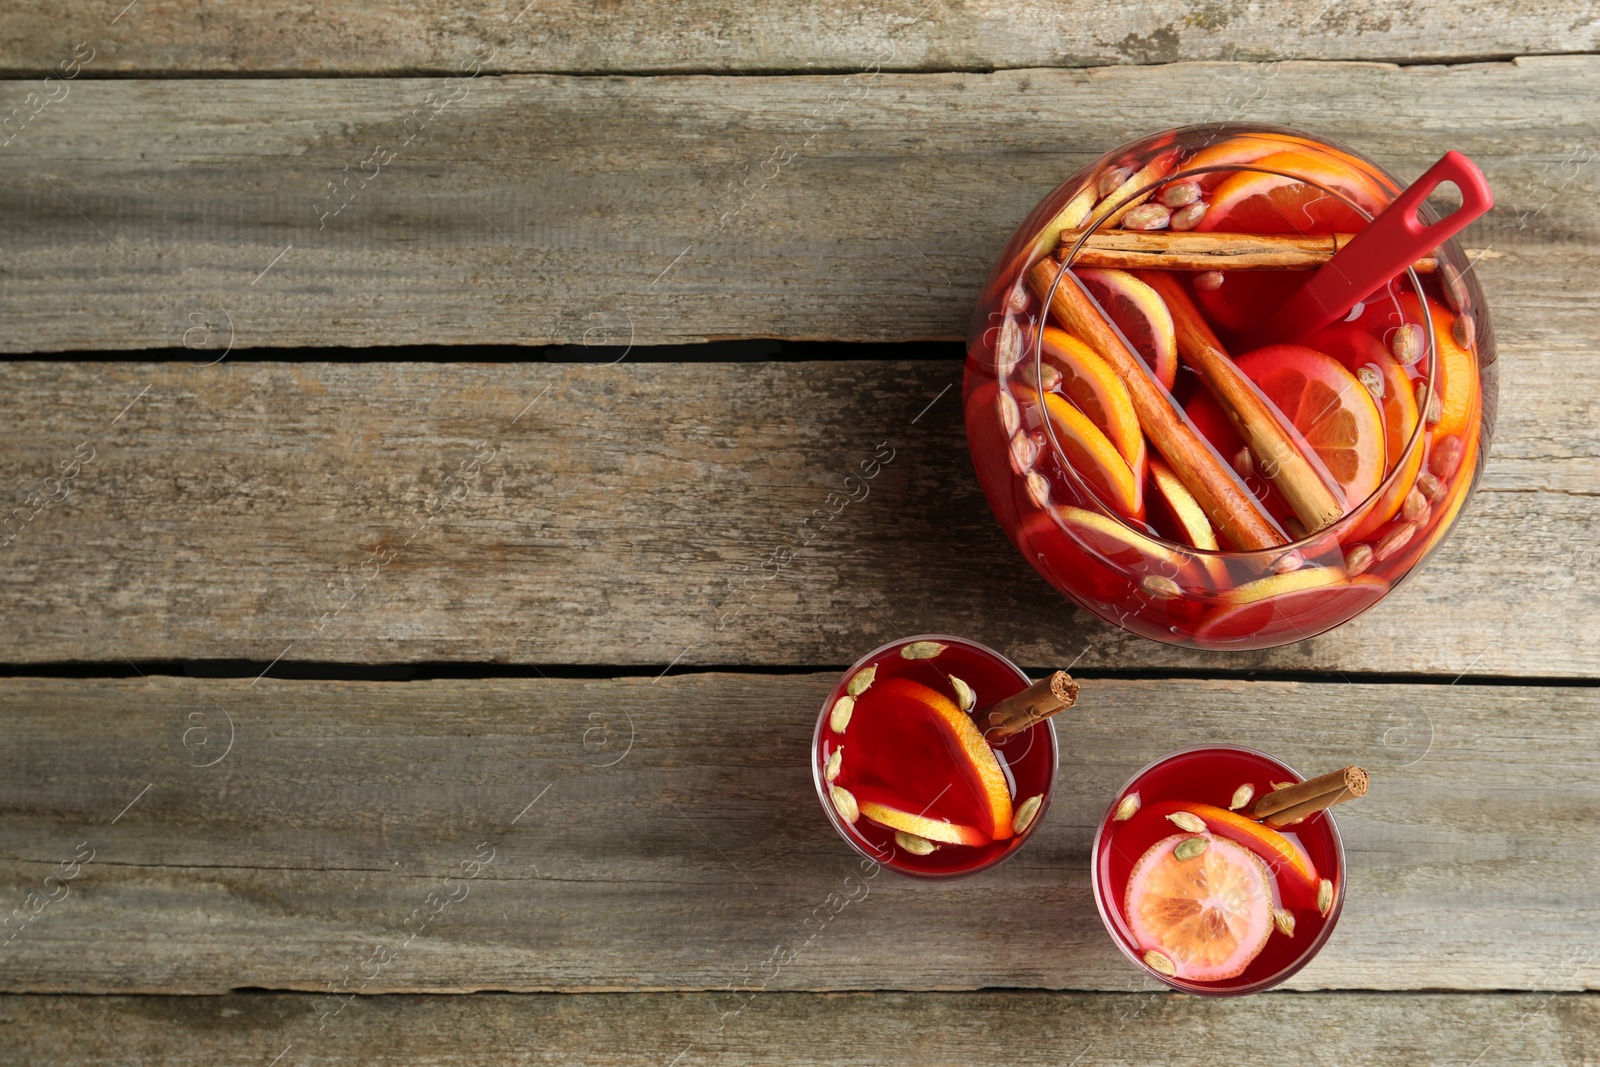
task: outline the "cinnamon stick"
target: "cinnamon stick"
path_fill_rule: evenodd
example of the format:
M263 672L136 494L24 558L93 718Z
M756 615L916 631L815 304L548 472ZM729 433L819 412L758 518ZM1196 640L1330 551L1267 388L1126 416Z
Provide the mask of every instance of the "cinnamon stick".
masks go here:
M1272 827L1283 827L1299 821L1310 814L1365 795L1370 781L1368 774L1361 767L1349 766L1298 784L1283 787L1260 798L1251 810L1252 816Z
M1353 239L1353 234L1307 236L1212 232L1108 230L1104 226L1091 232L1071 260L1074 267L1199 271L1214 270L1280 271L1317 269ZM1058 251L1065 257L1084 237L1085 229L1061 230ZM1420 273L1432 273L1438 269L1438 258L1429 255L1411 264Z
M1039 722L1075 704L1080 688L1067 672L1058 670L1021 691L973 714L974 721L991 744L1022 732Z
M1231 469L1226 467L1175 409L1171 396L1157 383L1140 357L1132 352L1070 270L1051 298L1050 309L1064 328L1106 359L1126 383L1143 432L1205 511L1220 536L1234 549L1249 551L1272 548L1287 541ZM1030 269L1028 283L1042 299L1050 292L1060 267L1046 258Z
M1300 434L1238 370L1178 277L1158 272L1141 272L1136 276L1156 290L1166 304L1174 322L1179 356L1200 376L1246 442L1263 473L1273 482L1309 533L1326 527L1344 517L1343 501L1330 487L1331 478L1325 478L1323 466Z

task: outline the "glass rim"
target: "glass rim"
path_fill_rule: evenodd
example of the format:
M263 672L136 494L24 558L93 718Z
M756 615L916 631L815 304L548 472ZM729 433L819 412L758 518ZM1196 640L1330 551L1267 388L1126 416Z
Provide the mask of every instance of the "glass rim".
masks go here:
M1014 856L1042 824L1051 804L1060 768L1059 739L1052 719L1043 720L1051 750L1050 772L1039 808L1030 824L1008 848L983 864L968 869L947 872L915 870L895 865L892 853L887 857L876 853L834 809L818 756L825 726L831 712L832 694L839 684L837 680L830 687L819 712L808 754L815 790L826 817L840 837L862 857L898 874L930 881L945 881L969 876L990 870ZM883 644L860 657L840 674L840 680L846 679L886 652L919 641L929 641L963 645L993 658L1013 673L1026 687L1035 681L1009 658L981 642L951 634L927 633L897 639Z
M1168 539L1144 524L1135 525L1116 508L1109 505L1068 459L1050 418L1041 423L1054 457L1085 500L1093 502L1096 511L1136 536L1150 540L1163 549L1196 558L1245 559L1272 558L1309 549L1320 556L1369 515L1371 509L1391 491L1415 451L1422 447L1427 430L1426 410L1437 394L1438 352L1436 333L1421 281L1413 266L1403 272L1422 305L1427 322L1421 324L1426 341L1428 404L1423 405L1404 451L1374 490L1332 524L1272 547L1260 549L1205 549ZM1085 228L1070 251L1059 260L1061 267L1042 301L1038 327L1032 330L1031 356L1037 382L1042 371L1044 326L1056 289L1063 284L1080 248L1116 210L1162 186L1199 174L1245 171L1286 178L1317 187L1372 222L1372 215L1344 194L1317 181L1292 172L1246 164L1219 164L1181 170L1132 191L1092 225ZM1108 315L1107 322L1131 352L1139 353ZM1424 203L1419 209L1425 222L1437 221L1437 214ZM1275 128L1321 143L1323 138L1279 126ZM1436 254L1444 256L1456 245L1455 237L1441 244ZM1363 157L1359 157L1404 191L1406 187ZM1054 507L1045 509L1059 529L1066 529ZM1188 423L1181 406L1174 404L1174 409ZM1048 249L1037 263L1054 256ZM1219 455L1225 469L1233 468ZM1256 495L1245 487L1245 492L1254 500Z
M1334 898L1321 931L1308 943L1304 952L1278 973L1236 989L1217 989L1206 984L1164 975L1150 967L1132 951L1119 935L1107 908L1100 882L1101 843L1116 806L1134 784L1157 767L1179 757L1205 751L1225 751L1258 757L1279 766L1300 782L1307 780L1303 774L1280 758L1252 747L1226 742L1207 742L1188 746L1167 753L1151 761L1130 776L1116 792L1097 825L1090 852L1090 882L1097 910L1108 935L1117 947L1136 967L1178 992L1221 998L1250 995L1272 989L1297 974L1317 956L1330 938L1341 914L1346 890L1347 858L1341 834L1330 809L1321 811L1333 844L1340 876L1336 879Z

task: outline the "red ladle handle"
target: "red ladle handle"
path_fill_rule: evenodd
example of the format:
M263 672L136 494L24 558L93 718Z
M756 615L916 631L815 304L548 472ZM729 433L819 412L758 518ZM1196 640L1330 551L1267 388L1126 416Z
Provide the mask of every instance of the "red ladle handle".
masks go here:
M1263 340L1303 339L1343 318L1356 305L1382 289L1416 260L1425 257L1493 206L1493 196L1481 170L1468 158L1452 149L1441 158L1325 264L1282 306L1263 333ZM1417 212L1426 198L1444 182L1453 182L1462 192L1462 206L1433 225L1424 225Z

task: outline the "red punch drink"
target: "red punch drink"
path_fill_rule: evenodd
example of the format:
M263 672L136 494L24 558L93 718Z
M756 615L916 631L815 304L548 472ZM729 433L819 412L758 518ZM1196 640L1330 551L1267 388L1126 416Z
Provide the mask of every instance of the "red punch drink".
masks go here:
M1097 831L1091 861L1095 900L1108 931L1126 955L1148 973L1180 991L1209 995L1238 995L1260 991L1286 980L1312 959L1329 937L1341 910L1344 888L1343 845L1329 813L1321 809L1277 829L1253 813L1276 788L1303 782L1291 768L1264 754L1232 746L1212 746L1175 752L1140 771L1118 794ZM1294 818L1295 811L1278 806L1281 817Z
M1148 638L1212 649L1258 649L1314 636L1368 609L1401 581L1441 542L1460 512L1486 456L1495 406L1494 345L1480 290L1456 241L1447 240L1331 326L1297 333L1280 313L1311 275L1402 192L1401 185L1370 161L1319 138L1281 129L1228 126L1169 131L1119 148L1082 170L1046 197L1012 238L985 286L970 330L963 392L972 461L992 509L1018 550L1058 589L1098 616Z
M991 867L1015 852L1044 817L1054 782L1058 756L1054 724L1042 720L1003 740L985 738L970 714L1026 690L1030 679L1008 660L982 645L949 636L928 635L892 643L870 653L845 673L826 698L815 730L812 755L814 779L824 809L840 835L863 855L901 873L925 877L961 876Z

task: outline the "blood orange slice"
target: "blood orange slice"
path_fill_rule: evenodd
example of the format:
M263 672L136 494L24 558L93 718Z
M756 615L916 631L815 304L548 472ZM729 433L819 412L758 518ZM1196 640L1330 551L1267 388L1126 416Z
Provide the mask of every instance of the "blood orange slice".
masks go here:
M1385 432L1381 415L1370 391L1335 359L1309 348L1296 345L1274 345L1248 353L1236 361L1239 370L1262 390L1314 449L1344 493L1347 510L1361 503L1379 487L1385 471Z
M1065 457L1075 471L1089 483L1106 503L1128 517L1141 517L1144 511L1143 496L1143 470L1135 472L1101 431L1063 396L1053 392L1035 393L1049 418Z
M1130 274L1122 270L1083 269L1074 271L1135 351L1141 356L1164 387L1170 390L1176 381L1177 359L1175 331L1170 311L1155 290Z
M1150 848L1135 865L1129 879L1124 907L1129 926L1141 951L1162 953L1173 965L1177 977L1193 981L1216 981L1240 976L1263 949L1274 927L1270 875L1264 863L1252 852L1233 841L1216 836L1179 834L1166 838ZM1174 852L1181 843L1199 838L1207 845L1197 856L1180 860Z
M1041 343L1042 357L1062 374L1061 390L1106 436L1131 467L1138 468L1145 462L1146 444L1127 386L1106 361L1079 339L1053 326L1044 327Z
M1295 151L1284 151L1259 158L1251 165L1283 173L1268 174L1255 171L1240 171L1216 186L1211 206L1195 229L1200 232L1222 231L1261 234L1319 234L1360 232L1368 220L1341 197L1346 198L1372 216L1378 214L1388 200L1383 191L1369 176L1330 157Z

